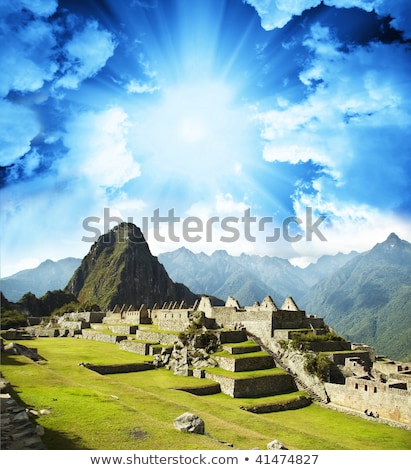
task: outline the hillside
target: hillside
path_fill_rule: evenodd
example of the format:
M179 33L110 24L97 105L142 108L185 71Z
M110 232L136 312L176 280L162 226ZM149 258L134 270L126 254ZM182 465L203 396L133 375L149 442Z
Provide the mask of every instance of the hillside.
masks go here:
M163 266L151 253L140 229L129 223L123 223L101 236L93 245L68 283L66 289L77 297L81 303L89 302L98 304L102 309L109 309L117 305L132 305L138 309L143 303L148 307L152 307L154 303L161 303L174 300L180 301L184 300L191 304L198 298L185 285L172 282Z
M17 302L25 293L30 292L38 297L43 295L48 291L58 290L63 288L68 282L75 271L81 263L81 259L70 257L57 261L47 260L41 263L38 267L21 271L13 275L1 279L0 284L1 290L6 298L10 301Z
M373 249L354 258L328 278L316 284L302 300L304 307L309 314L318 314L340 334L355 342L363 342L374 346L378 353L397 360L411 361L411 347L409 338L411 337L411 244L398 238L396 234L391 234L384 242L376 245Z

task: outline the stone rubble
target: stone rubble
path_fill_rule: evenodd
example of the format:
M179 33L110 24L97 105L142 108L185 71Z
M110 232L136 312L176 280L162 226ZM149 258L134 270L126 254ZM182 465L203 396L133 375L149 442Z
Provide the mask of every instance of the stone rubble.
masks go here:
M9 393L0 393L1 407L1 450L46 450L46 447L41 438L44 433L44 428L36 424L30 419L30 415L35 415L34 410L28 410L18 405Z

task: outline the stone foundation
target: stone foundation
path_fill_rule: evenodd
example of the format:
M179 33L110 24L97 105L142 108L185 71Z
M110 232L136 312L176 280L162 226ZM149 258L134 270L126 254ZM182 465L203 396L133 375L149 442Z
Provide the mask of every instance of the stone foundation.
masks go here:
M261 376L246 378L234 378L216 374L210 371L206 371L206 378L219 383L221 387L222 392L234 398L246 398L266 396L289 393L297 390L293 380L291 376L287 374Z

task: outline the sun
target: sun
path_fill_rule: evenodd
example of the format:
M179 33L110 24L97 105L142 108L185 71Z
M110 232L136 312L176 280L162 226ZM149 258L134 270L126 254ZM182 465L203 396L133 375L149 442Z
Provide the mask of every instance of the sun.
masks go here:
M245 140L248 132L249 110L236 100L235 89L226 83L211 79L188 82L162 90L161 97L140 110L134 131L136 135L135 141L138 148L138 153L150 159L150 163L174 173L183 175L216 172L235 172L241 165L242 156L246 150Z
M159 110L164 117L164 127L168 127L176 140L176 145L178 142L182 145L202 145L206 142L216 138L224 129L227 123L227 116L232 112L232 98L230 90L226 85L217 82L210 81L204 82L187 83L178 87L167 90L164 95L164 99L160 105Z

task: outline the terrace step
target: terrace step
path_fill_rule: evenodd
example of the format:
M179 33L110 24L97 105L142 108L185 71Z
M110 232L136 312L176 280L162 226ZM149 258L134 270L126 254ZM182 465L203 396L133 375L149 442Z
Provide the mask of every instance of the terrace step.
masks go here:
M247 398L269 396L290 393L297 390L293 379L288 373L279 373L278 369L274 368L272 373L250 375L246 376L238 372L235 377L231 375L226 375L221 371L210 369L206 371L205 378L212 380L220 384L221 390L224 394L228 395L234 398Z
M241 343L246 341L247 339L247 332L244 330L230 330L228 331L221 331L218 333L220 341L221 344L230 343Z
M261 347L257 344L252 345L250 344L246 345L246 343L239 343L233 344L227 343L229 344L223 344L222 348L223 350L232 354L244 354L261 351Z
M254 353L233 355L219 355L218 353L213 355L217 362L219 367L225 370L235 372L237 372L270 369L275 367L275 362L271 355L265 353L258 352Z

